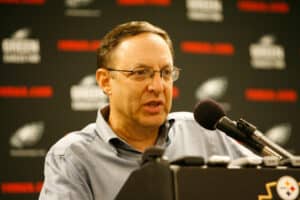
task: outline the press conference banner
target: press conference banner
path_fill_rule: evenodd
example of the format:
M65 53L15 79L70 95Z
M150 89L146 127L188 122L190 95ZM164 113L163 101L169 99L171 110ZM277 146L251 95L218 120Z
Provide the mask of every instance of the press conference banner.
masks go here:
M1 196L5 199L36 199L43 184L43 167L45 155L51 145L69 132L80 129L89 123L95 121L97 110L108 103L106 95L100 90L95 81L96 59L96 49L100 46L103 35L118 24L134 20L146 20L167 30L174 42L175 54L175 65L182 69L180 77L174 84L172 111L193 111L193 107L198 101L209 98L215 99L221 104L230 118L237 120L241 117L254 124L270 139L295 154L300 154L299 98L300 34L299 24L300 16L300 2L292 0L128 0L0 0L1 29L0 34L0 104L1 116L0 137L1 155L0 176Z

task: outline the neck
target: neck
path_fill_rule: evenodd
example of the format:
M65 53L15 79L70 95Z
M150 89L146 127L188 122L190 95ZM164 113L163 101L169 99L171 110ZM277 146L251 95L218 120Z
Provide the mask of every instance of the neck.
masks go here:
M110 114L109 119L109 123L111 127L118 136L125 141L134 148L139 151L142 152L149 147L153 146L155 143L157 139L159 131L159 127L142 127L135 124L125 123L119 122L122 120L113 120L113 119Z

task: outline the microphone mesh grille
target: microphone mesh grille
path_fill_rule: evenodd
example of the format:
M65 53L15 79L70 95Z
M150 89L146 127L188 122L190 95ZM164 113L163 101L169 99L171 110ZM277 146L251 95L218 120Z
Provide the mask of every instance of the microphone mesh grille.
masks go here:
M216 129L215 126L219 119L226 115L224 111L219 104L214 101L210 99L208 99L206 100L201 101L195 106L194 111L194 117L197 122L202 126L207 129L211 130L215 130Z

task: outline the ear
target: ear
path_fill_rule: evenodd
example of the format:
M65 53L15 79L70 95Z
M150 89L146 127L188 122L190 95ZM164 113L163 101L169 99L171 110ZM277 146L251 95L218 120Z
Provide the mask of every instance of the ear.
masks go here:
M98 86L102 89L105 94L109 96L111 93L110 77L111 78L109 71L105 69L101 68L99 68L98 70L97 68L96 75L96 80L98 84Z

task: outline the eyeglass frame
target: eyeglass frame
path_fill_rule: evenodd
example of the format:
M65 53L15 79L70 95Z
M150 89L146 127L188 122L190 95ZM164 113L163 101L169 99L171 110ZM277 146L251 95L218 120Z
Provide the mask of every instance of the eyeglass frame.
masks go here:
M135 80L138 81L143 81L147 79L148 78L152 78L156 72L158 72L160 73L160 77L165 81L169 81L164 79L163 74L164 70L166 70L166 68L164 68L160 70L154 70L151 68L136 68L131 70L127 70L117 69L109 67L107 67L103 68L109 71L122 72L132 73L129 75L135 74L133 73L137 71L134 69L141 69L146 70L144 69L152 71L151 75L142 80ZM174 81L178 80L180 73L181 68L179 68L175 66L173 66L172 70L171 68L171 73L170 80L172 80L172 82L176 82ZM174 75L173 74L174 72L178 74L175 74L176 79L173 78Z

